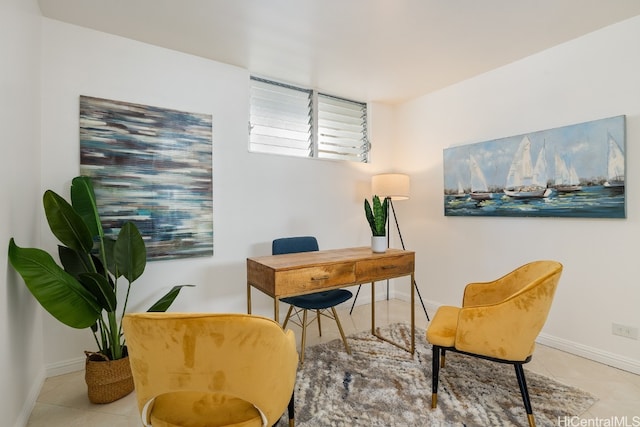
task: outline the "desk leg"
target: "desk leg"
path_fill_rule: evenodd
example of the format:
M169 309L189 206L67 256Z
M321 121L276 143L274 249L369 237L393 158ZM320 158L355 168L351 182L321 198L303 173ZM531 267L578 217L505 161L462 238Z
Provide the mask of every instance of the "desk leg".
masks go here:
M376 329L375 322L375 282L371 282L371 311L372 316L371 323L372 327L371 331L374 336L375 334L375 327Z
M414 306L415 298L414 273L412 273L410 286L411 288L411 304L410 311L411 327L410 325L411 332L410 347L406 347L402 344L391 340L377 333L375 325L375 283L372 283L372 335L395 346L408 352L413 355L415 352L415 311Z
M252 313L251 290L251 286L248 282L247 287L247 313L250 314ZM274 320L279 323L279 298L274 298Z

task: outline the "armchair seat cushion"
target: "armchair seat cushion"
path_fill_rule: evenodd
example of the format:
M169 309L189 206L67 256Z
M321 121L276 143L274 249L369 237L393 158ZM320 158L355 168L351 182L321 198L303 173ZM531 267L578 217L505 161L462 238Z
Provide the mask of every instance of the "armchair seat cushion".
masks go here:
M431 344L443 347L454 347L455 343L460 308L451 306L441 306L438 309L427 330L427 339Z
M210 393L194 391L178 391L163 394L156 397L150 415L150 420L153 427L214 427L223 426L246 427L263 426L262 418L258 410L250 402L222 393Z

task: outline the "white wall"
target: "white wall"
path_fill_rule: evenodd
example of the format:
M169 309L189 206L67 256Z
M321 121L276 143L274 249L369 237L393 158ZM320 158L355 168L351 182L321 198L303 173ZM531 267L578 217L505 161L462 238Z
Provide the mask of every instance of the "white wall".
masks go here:
M640 292L638 251L640 230L638 171L640 160L640 56L640 21L639 17L610 27L432 94L418 98L399 107L396 116L397 141L403 168L412 176L412 198L402 205L404 218L403 231L407 245L417 252L416 280L432 307L442 304L459 304L465 283L494 279L523 263L536 259L555 259L561 261L565 267L550 316L541 337L542 342L629 370L640 374L640 342L611 335L611 323L616 322L640 328ZM626 159L627 163L627 220L548 218L445 217L443 213L443 148L478 142L609 117L627 115Z
M233 312L246 312L246 257L270 254L272 238L310 233L316 235L322 248L369 245L369 233L362 208L362 200L368 193L371 174L384 170L389 152L392 109L384 106L372 106L373 149L371 165L254 154L248 152L248 71L235 67L50 20L43 19L42 133L42 189L51 188L67 196L70 179L79 173L78 103L80 94L213 115L214 257L151 262L142 278L135 283L130 310L144 310L174 284L195 284L196 288L184 289L171 310ZM76 369L85 349L95 349L90 332L73 330L58 323L46 313L44 325L45 362L50 374ZM268 297L253 291L254 313L272 316L272 303ZM56 245L47 227L43 226L42 239L50 250Z
M7 243L12 236L28 245L37 243L37 213L33 207L39 202L39 93L40 55L40 12L35 0L2 0L0 4L0 55L2 62L0 69L0 144L2 151L0 159L0 216L0 306L0 396L1 425L24 425L44 379L42 332L40 310L19 277L9 265L7 257Z

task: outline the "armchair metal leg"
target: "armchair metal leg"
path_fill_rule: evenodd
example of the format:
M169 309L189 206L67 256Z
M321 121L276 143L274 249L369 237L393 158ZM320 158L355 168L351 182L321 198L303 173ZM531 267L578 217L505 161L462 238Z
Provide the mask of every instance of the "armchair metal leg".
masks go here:
M294 395L295 397L295 390L292 394L292 395L288 404L288 423L289 427L295 427L295 413L294 415L295 400ZM278 423L279 422L275 422L277 423L270 427L276 427Z
M292 392L292 395L290 401L288 405L289 427L294 427L295 425L295 412L294 414L295 408L295 392Z
M440 347L434 345L432 348L432 402L431 406L434 410L437 406L437 393L439 376L440 362Z
M529 395L524 372L523 365L520 363L515 363L514 366L520 389L528 420L530 427L534 427L536 426L534 417L532 412L532 408Z

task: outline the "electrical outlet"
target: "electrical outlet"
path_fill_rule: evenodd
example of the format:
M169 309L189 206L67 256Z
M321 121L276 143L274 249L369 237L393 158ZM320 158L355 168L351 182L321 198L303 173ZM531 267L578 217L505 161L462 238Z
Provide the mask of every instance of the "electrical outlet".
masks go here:
M615 323L612 323L612 334L636 340L638 340L638 328L626 325L619 324Z

